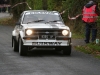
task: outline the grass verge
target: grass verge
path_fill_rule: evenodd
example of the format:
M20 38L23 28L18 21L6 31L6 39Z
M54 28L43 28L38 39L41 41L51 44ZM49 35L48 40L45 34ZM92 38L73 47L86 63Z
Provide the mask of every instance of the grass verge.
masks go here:
M6 17L8 18L0 18L0 25L10 25L11 26L15 24L16 20L11 17Z
M79 45L75 46L75 49L78 51L80 51L86 54L90 54L99 59L100 59L100 43L98 44L97 45L94 41L93 43L91 43L83 45ZM83 39L84 38L84 34L76 33L76 32L72 34L72 38L77 39Z
M100 44L90 43L82 46L75 46L76 50L83 52L87 54L91 54L97 58L99 58L100 60Z
M76 39L80 39L84 38L84 34L82 33L72 32L72 38Z

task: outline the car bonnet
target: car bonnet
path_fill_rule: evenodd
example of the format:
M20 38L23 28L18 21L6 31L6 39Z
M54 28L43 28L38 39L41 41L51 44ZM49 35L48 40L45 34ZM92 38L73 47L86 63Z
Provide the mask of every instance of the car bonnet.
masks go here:
M41 23L36 23L34 24L23 24L23 25L25 29L30 28L34 28L35 29L40 28L38 29L42 28L40 29L46 28L50 28L50 29L54 28L61 29L68 29L69 31L69 27L64 25L65 24L48 24L50 23L46 24L47 23L39 24Z

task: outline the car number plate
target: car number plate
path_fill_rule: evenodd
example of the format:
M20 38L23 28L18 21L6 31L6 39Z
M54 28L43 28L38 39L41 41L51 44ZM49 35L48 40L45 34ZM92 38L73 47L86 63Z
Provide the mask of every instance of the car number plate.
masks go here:
M43 39L55 39L55 36L53 35L40 35L40 37L38 38Z

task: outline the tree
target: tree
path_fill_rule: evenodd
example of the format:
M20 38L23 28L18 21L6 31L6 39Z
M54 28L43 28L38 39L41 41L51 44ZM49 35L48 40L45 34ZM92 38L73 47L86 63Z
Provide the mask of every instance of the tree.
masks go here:
M48 9L48 5L47 2L48 4L47 0L42 0L42 6L44 10L47 10Z
M26 0L10 0L10 4L12 5L11 9L11 13L12 13L14 18L18 18L20 14L21 12L22 14L22 10L23 12L26 8L26 4L25 3L17 5L15 4L17 4L21 2L26 2ZM16 5L15 7L12 6ZM13 8L12 9L12 7L13 7Z

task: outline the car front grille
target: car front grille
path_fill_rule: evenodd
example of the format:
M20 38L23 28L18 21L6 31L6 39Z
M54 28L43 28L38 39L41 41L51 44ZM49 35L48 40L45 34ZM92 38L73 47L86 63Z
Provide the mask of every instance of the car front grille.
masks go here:
M33 36L37 36L38 39L43 40L47 39L50 40L56 40L57 38L57 36L64 36L62 34L62 30L60 30L54 29L56 30L49 29L51 30L47 29L40 29L42 30L37 29L32 31L35 32L30 36L32 37ZM26 36L27 36L27 35L26 34Z
M39 35L57 35L55 36L60 35L61 35L61 30L39 30L41 31L37 31L35 32Z

